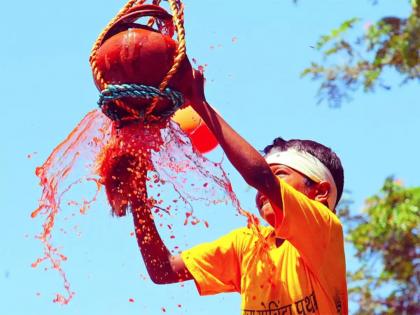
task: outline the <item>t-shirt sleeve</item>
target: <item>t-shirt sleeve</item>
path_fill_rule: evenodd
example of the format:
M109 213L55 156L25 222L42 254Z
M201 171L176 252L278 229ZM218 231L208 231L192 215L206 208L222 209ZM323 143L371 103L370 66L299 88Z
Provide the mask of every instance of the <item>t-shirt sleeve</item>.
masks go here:
M225 292L240 292L240 258L238 254L238 234L241 230L236 230L215 241L208 243L204 243L182 252L181 256L187 268L193 277L195 281L197 289L200 295L207 295Z
M325 256L329 253L331 237L338 236L342 231L341 223L332 211L318 201L312 200L289 185L280 179L281 192L283 209L283 217L282 221L277 223L275 229L277 237L287 239L298 251L306 263L314 272L318 272L322 266Z

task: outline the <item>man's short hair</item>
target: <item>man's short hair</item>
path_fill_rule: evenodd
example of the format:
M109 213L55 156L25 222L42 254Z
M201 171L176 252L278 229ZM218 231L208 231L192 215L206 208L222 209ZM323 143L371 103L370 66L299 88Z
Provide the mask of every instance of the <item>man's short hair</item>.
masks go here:
M265 155L275 151L279 152L286 151L293 148L298 151L309 153L315 157L320 161L328 168L332 175L336 185L337 189L337 198L336 205L337 205L342 195L344 183L344 171L340 160L336 153L329 148L317 142L310 140L292 139L287 141L280 137L273 139L273 143L265 147L263 151Z

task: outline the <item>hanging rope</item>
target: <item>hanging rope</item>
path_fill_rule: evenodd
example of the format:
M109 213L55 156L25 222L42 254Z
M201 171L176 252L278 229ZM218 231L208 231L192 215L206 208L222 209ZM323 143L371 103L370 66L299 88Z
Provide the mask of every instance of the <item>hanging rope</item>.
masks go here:
M153 17L151 17L148 22L147 25L150 27L152 27L157 20ZM151 2L155 5L158 5L159 7L161 0L153 0L153 2Z
M164 78L159 86L160 95L154 95L152 91L154 87L147 87L147 90L143 84L141 89L134 93L132 97L136 97L146 99L152 99L151 104L145 109L145 116L147 116L149 121L156 121L162 118L151 115L161 97L170 99L169 95L174 95L174 91L170 90L168 95L165 91L170 80L177 71L182 61L186 55L185 31L183 23L184 21L183 4L178 0L168 0L169 5L173 16L173 22L176 28L178 45L173 65ZM106 100L101 106L109 102L106 98L106 94L109 93L108 86L97 67L96 56L106 34L116 22L129 11L131 7L145 3L147 0L129 0L124 6L102 31L93 45L89 59L94 77L99 84L99 87L101 91L101 97L99 102ZM117 98L113 100L115 105L117 105L131 115L135 119L144 119L137 110L125 104ZM153 25L156 19L152 18L148 21L149 27ZM161 1L159 0L154 0L153 4L159 5ZM173 108L175 108L177 104L173 103ZM150 96L146 94L150 92ZM137 92L138 96L134 96Z
M173 21L175 25L177 36L178 45L176 55L174 59L174 62L171 68L160 84L159 88L162 92L166 88L170 80L177 71L181 63L186 55L186 43L185 39L184 18L184 9L183 5L180 1L176 0L168 0L172 13L173 17ZM157 99L153 99L152 104L146 109L146 115L151 114L155 108L157 104Z
M126 4L108 24L102 31L99 35L92 48L91 53L89 59L93 73L95 78L100 84L100 89L102 90L106 88L107 83L103 79L101 73L97 70L96 58L97 52L100 47L105 35L110 29L114 24L117 21L135 4L136 4L137 0L129 0Z
M97 67L96 60L97 51L100 47L103 40L106 34L113 25L117 21L135 4L139 1L136 0L129 0L124 6L102 31L95 42L92 48L90 57L89 59L93 73L94 77L99 84L100 91L106 89L107 85L100 72ZM137 118L138 116L137 111L121 102L117 101L116 105L120 107L132 115ZM143 3L147 0L141 0L139 2Z

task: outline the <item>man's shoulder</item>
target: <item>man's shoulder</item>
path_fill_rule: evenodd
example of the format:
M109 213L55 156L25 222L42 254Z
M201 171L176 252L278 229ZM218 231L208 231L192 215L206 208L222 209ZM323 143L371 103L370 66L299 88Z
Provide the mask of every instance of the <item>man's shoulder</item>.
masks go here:
M238 235L248 236L253 237L258 236L258 233L265 237L267 236L274 231L273 227L258 225L249 224L248 226L240 227L233 230L230 233Z
M259 225L252 225L251 223L251 225L243 227L238 228L233 230L229 233L226 235L228 236L243 244L249 243L253 243L263 237L264 239L274 234L274 230L272 227L268 227Z

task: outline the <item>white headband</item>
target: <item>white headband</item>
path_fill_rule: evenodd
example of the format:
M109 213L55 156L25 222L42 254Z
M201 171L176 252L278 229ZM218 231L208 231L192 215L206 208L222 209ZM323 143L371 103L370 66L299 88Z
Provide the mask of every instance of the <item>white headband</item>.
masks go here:
M337 198L337 188L334 180L329 170L322 162L312 155L306 152L302 152L294 149L290 149L286 151L274 152L267 155L265 159L268 164L280 164L285 165L305 175L316 183L323 181L327 181L331 187L328 197L328 205L331 210L334 210Z

